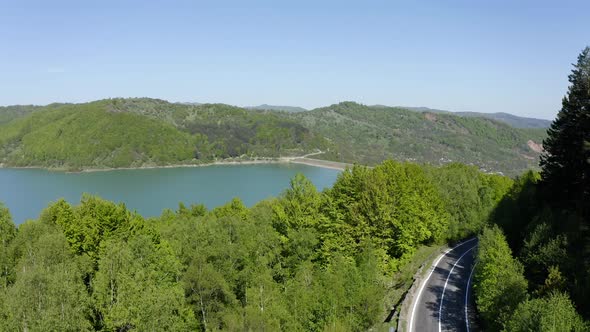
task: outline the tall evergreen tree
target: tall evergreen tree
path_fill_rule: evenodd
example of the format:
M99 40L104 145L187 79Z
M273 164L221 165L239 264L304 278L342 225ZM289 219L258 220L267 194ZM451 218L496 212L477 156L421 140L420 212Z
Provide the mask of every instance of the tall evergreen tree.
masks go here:
M562 107L548 131L548 138L543 142L545 151L541 158L542 180L553 201L564 202L588 202L590 198L590 48L586 47L578 57L578 61L569 77L570 86L567 95L563 98Z
M590 48L586 47L578 57L578 61L569 77L570 84L567 95L563 98L561 110L548 131L548 137L544 142L545 151L541 158L542 173L541 192L545 199L544 205L554 207L552 215L547 215L551 220L551 224L554 230L567 236L570 269L572 293L574 300L586 317L590 317L590 163Z

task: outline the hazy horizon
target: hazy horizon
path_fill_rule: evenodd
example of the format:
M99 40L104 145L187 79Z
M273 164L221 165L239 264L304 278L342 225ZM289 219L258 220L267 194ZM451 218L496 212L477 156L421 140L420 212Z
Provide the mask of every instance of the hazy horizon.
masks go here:
M253 106L262 104L296 106L310 109L349 100L368 105L376 104L491 113L499 112L550 120L555 117L568 86L567 76L579 52L590 43L585 15L590 7L590 3L579 1L546 2L540 1L477 3L466 1L406 3L374 1L360 3L327 1L320 4L308 1L280 5L271 1L199 3L173 0L164 6L136 1L88 3L61 0L50 3L30 1L11 1L0 4L0 33L5 51L0 54L0 105L45 104L56 102L78 103L107 98L142 96L178 102L223 103L240 106Z

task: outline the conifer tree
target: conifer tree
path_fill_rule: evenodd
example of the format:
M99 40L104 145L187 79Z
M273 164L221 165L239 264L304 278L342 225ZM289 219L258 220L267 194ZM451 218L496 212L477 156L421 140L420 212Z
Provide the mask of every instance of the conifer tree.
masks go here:
M586 47L578 57L578 61L569 77L570 86L567 94L562 101L562 107L548 131L548 138L543 142L545 151L541 158L542 180L547 192L553 201L564 203L571 202L583 203L584 201L588 202L590 198L590 47Z
M544 204L553 207L555 211L552 222L553 228L567 237L569 257L572 277L573 299L586 317L590 317L589 311L590 305L590 155L590 47L586 47L580 54L574 68L569 76L570 85L567 93L562 102L562 108L548 131L548 137L544 142L545 151L541 158L542 173L541 192L545 199Z

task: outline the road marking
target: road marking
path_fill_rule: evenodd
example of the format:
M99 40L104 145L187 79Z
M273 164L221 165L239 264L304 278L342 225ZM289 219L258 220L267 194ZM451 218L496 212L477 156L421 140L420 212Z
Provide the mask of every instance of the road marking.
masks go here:
M458 244L452 248L448 249L444 253L440 255L436 262L434 263L428 276L422 283L417 295L415 298L410 317L409 327L408 331L411 332L413 331L413 323L416 309L424 288L442 258L450 252L456 248L464 244L477 239L476 237L471 239L467 240Z
M452 275L453 271L456 266L464 256L476 247L478 245L475 245L463 253L457 260L450 271L447 278L442 292L440 305L439 309L438 322L439 332L442 332L442 328L441 324L442 320L442 311L445 292L451 275Z
M475 263L472 268L468 279L466 291L465 300L465 316L466 328L467 332L469 332L470 331L469 326L468 305L468 298L470 285L471 281L475 266L478 263Z

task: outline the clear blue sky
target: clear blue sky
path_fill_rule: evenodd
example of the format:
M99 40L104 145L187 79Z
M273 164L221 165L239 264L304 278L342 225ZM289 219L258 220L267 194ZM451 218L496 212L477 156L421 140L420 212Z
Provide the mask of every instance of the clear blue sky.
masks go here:
M155 1L95 0L55 1L0 0L0 105L60 102L79 102L111 97L155 97L173 101L220 102L237 105L276 104L311 108L348 100L369 104L424 106L444 109L489 112L503 111L521 115L552 119L567 88L567 76L580 50L590 43L590 1L476 1L320 1Z

